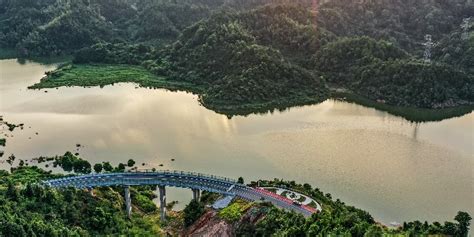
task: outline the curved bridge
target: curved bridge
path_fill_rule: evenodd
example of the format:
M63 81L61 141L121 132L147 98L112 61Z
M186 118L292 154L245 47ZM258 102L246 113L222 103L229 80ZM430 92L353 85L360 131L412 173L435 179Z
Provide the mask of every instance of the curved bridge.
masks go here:
M91 190L95 187L114 186L123 186L125 189L125 196L127 213L130 217L131 211L131 203L129 186L152 185L156 185L159 192L161 214L161 218L165 219L166 193L165 186L183 188L190 188L193 192L193 198L199 200L200 194L200 190L222 194L228 196L236 196L251 201L267 201L271 202L276 206L288 210L292 210L309 217L314 212L322 211L308 206L294 204L291 200L257 188L252 188L238 183L236 180L212 175L207 175L199 173L178 171L159 171L151 172L145 171L143 172L109 173L103 174L94 174L68 177L45 181L43 183L48 186L55 188L72 187Z

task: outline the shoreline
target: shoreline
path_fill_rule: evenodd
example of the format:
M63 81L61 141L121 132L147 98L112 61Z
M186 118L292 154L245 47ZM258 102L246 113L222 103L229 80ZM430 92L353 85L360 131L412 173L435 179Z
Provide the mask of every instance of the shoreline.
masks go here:
M410 107L400 107L377 102L352 92L338 88L329 88L329 94L320 96L304 95L299 95L275 99L270 101L262 102L239 104L230 103L225 101L217 101L206 99L206 89L201 85L196 85L186 82L182 82L166 79L165 77L157 76L140 66L107 64L67 64L49 73L37 83L28 87L28 89L44 89L64 87L90 87L112 85L116 83L135 83L142 87L154 89L164 89L172 91L183 91L192 93L198 96L198 102L204 107L217 113L225 115L229 118L236 116L247 116L253 114L260 114L271 113L275 111L284 111L292 108L316 104L320 103L328 99L341 100L386 112L393 115L401 117L411 122L432 122L462 116L474 111L474 105L465 105L438 109L434 109ZM97 70L104 70L97 74L99 78L98 80L95 74ZM106 75L113 75L111 78Z

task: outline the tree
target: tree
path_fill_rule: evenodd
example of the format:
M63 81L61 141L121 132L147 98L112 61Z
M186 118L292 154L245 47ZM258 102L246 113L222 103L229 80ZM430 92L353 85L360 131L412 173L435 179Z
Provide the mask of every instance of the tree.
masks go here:
M243 177L239 177L237 182L241 184L244 184L244 180Z
M455 217L454 219L459 223L459 236L467 236L467 235L469 231L470 222L472 219L470 215L466 212L459 211Z
M92 169L91 170L91 165L88 161L80 159L78 160L76 160L73 164L74 172L76 173L80 173L87 174L91 173Z
M449 222L445 222L443 229L443 233L446 235L454 236L456 235L457 227L455 223Z
M26 236L26 233L23 227L17 223L8 221L5 222L7 223L2 224L2 231L1 229L2 235L5 234L5 236Z
M121 163L119 163L119 165L115 168L115 172L124 172L126 167L125 164Z
M97 173L101 173L103 168L103 165L100 163L98 163L94 165L94 171Z
M133 159L129 159L127 163L128 168L129 167L133 167L135 165L135 161Z
M103 169L107 172L111 172L113 170L113 166L109 163L111 162L103 162Z
M13 182L8 182L7 190L6 195L8 197L12 199L12 200L16 200L18 199L20 195L19 196L19 192L17 188Z
M204 212L204 205L196 200L193 199L185 208L183 211L184 213L184 222L186 227L187 227L193 224Z

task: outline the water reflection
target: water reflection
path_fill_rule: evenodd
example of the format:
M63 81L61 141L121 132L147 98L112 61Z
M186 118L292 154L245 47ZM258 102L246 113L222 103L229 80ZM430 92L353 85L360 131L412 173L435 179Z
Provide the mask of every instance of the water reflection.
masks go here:
M281 112L232 117L232 119L204 108L197 103L197 96L188 93L138 88L130 84L122 84L100 88L63 88L38 91L26 90L27 86L34 84L49 70L55 66L27 62L23 65L13 60L0 61L0 112L7 121L26 124L26 129L14 131L8 139L5 151L6 156L13 154L23 159L44 155L56 155L75 148L76 143L84 144L79 154L92 162L111 161L115 164L134 158L141 168L157 167L163 163L163 168L202 172L236 178L242 176L252 179L276 177L311 183L349 203L370 211L377 219L387 222L414 219L443 220L452 218L458 210L466 210L474 213L473 195L474 113L443 121L417 124L381 111L337 100L329 100L316 105L297 107ZM184 191L169 192L169 200L177 199L183 202L189 201L192 193ZM8 164L0 164L4 168L8 168Z

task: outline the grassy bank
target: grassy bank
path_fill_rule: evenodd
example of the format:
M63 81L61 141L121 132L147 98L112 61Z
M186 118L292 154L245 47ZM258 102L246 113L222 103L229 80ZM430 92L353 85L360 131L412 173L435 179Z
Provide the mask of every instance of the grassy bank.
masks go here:
M140 66L120 65L84 65L72 65L68 64L62 66L56 70L46 74L48 75L38 83L29 87L29 89L36 89L77 86L87 87L112 85L116 83L129 82L136 83L142 87L174 89L181 89L193 92L199 92L201 88L192 86L191 84L171 81L167 80L163 77L160 77L153 74Z

